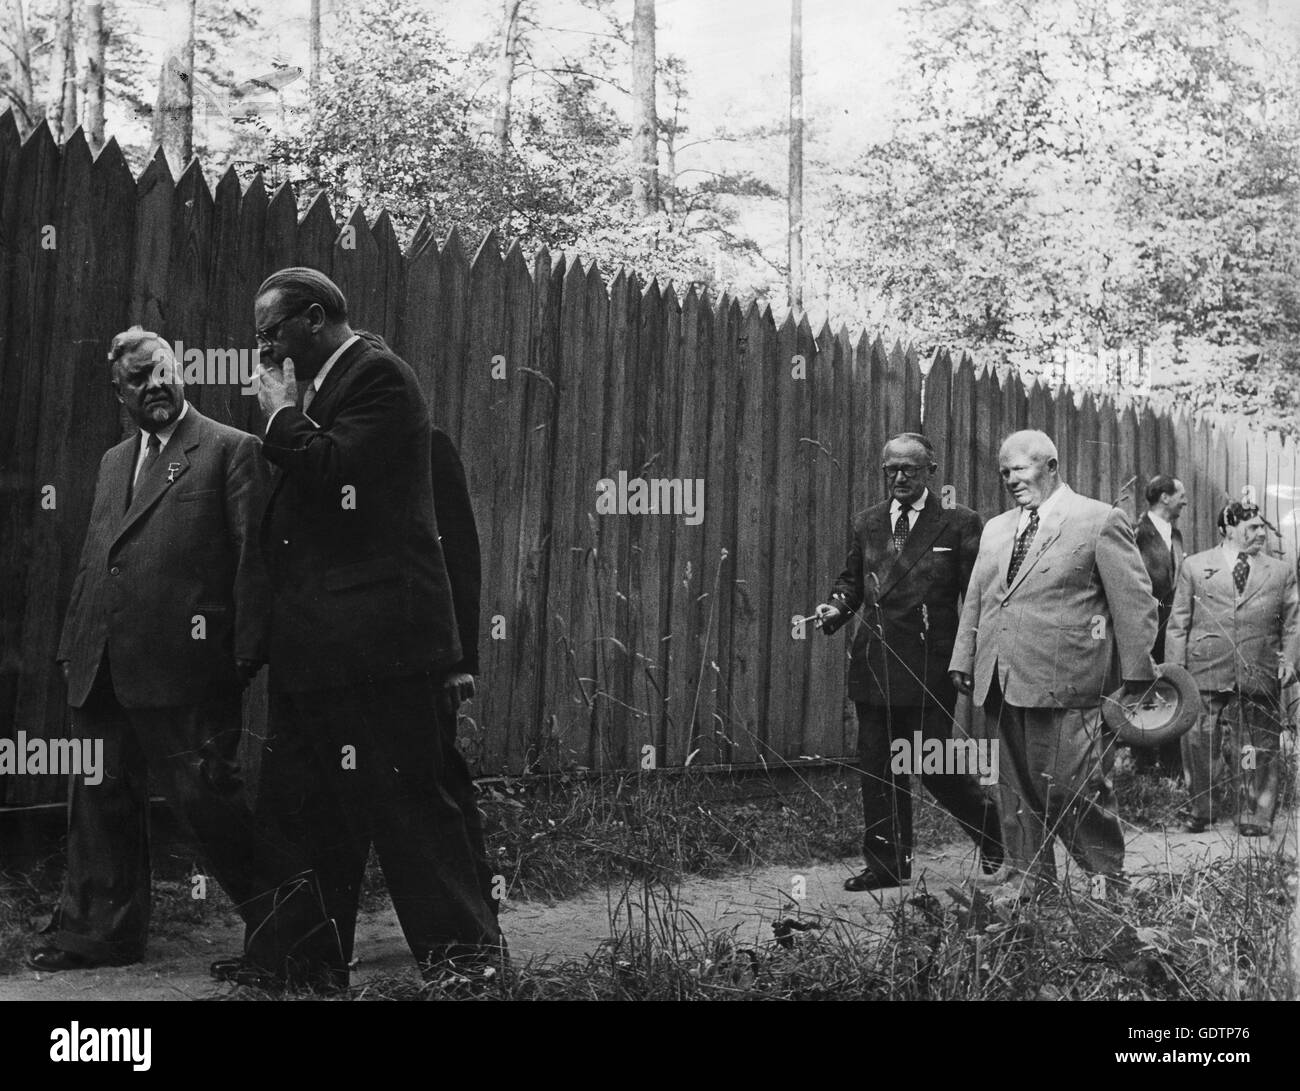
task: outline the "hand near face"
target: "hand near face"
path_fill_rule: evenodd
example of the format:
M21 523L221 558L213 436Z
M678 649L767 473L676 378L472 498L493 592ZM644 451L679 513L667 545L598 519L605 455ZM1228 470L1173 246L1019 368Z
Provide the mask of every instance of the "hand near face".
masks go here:
M285 358L282 369L260 365L255 375L257 383L257 397L262 411L268 418L279 408L296 405L297 399L297 383L292 358Z

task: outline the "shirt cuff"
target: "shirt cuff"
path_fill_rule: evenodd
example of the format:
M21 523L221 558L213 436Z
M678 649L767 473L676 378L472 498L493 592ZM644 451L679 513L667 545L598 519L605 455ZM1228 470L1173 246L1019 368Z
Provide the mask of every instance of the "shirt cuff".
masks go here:
M288 406L283 405L274 410L268 419L266 425L264 435L269 433L271 425L274 420L276 415Z

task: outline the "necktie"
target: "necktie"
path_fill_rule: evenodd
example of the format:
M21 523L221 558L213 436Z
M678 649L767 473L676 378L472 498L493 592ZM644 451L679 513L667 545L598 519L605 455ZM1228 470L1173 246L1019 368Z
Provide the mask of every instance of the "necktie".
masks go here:
M1250 566L1247 557L1246 553L1239 553L1237 562L1233 569L1233 577L1237 592L1239 595L1243 593L1247 582L1250 570Z
M152 466L157 460L161 450L161 443L156 433L150 433L147 442L147 448L145 457L140 464L132 481L131 487L128 491L127 504L128 509L133 501L135 487L141 477L145 476Z
M909 533L909 525L908 508L901 508L893 530L893 542L896 553L901 553Z
M1024 532L1020 535L1015 544L1008 572L1007 581L1008 585L1014 582L1017 573L1027 554L1038 526L1039 520L1037 509L1032 509L1029 516L1029 520Z

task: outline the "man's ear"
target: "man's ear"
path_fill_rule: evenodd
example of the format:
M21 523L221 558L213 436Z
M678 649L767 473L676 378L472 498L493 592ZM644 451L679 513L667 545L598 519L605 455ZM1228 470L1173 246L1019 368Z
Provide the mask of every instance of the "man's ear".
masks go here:
M1052 473L1057 473L1059 466L1059 460L1056 458L1049 458L1046 464L1048 471Z

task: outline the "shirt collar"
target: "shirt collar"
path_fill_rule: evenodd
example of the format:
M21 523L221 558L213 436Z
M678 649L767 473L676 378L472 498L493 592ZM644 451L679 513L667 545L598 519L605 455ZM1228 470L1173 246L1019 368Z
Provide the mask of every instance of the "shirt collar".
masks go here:
M354 334L343 342L327 360L318 372L312 381L313 388L318 394L329 371L345 351L355 342L359 339L358 335Z
M188 400L182 403L182 410L174 420L164 428L157 430L155 434L159 437L160 449L166 445L177 428L188 412L189 406ZM140 437L141 449L147 448L149 433L142 429Z
M1037 510L1041 526L1042 520L1065 491L1066 487L1063 481L1050 496L1039 504ZM1022 529L1028 525L1030 509L1020 508L1019 527Z
M1150 520L1167 543L1171 542L1173 526L1171 522L1153 510L1148 510L1147 515Z
M1238 554L1244 552L1225 542L1221 546L1223 554L1230 568L1235 567L1238 559ZM1248 553L1246 557L1248 563L1254 562L1255 558L1250 557Z
M928 486L916 501L911 505L910 509L919 513L924 509L928 501ZM896 498L892 498L890 511L892 517L896 519L902 508L901 503Z

